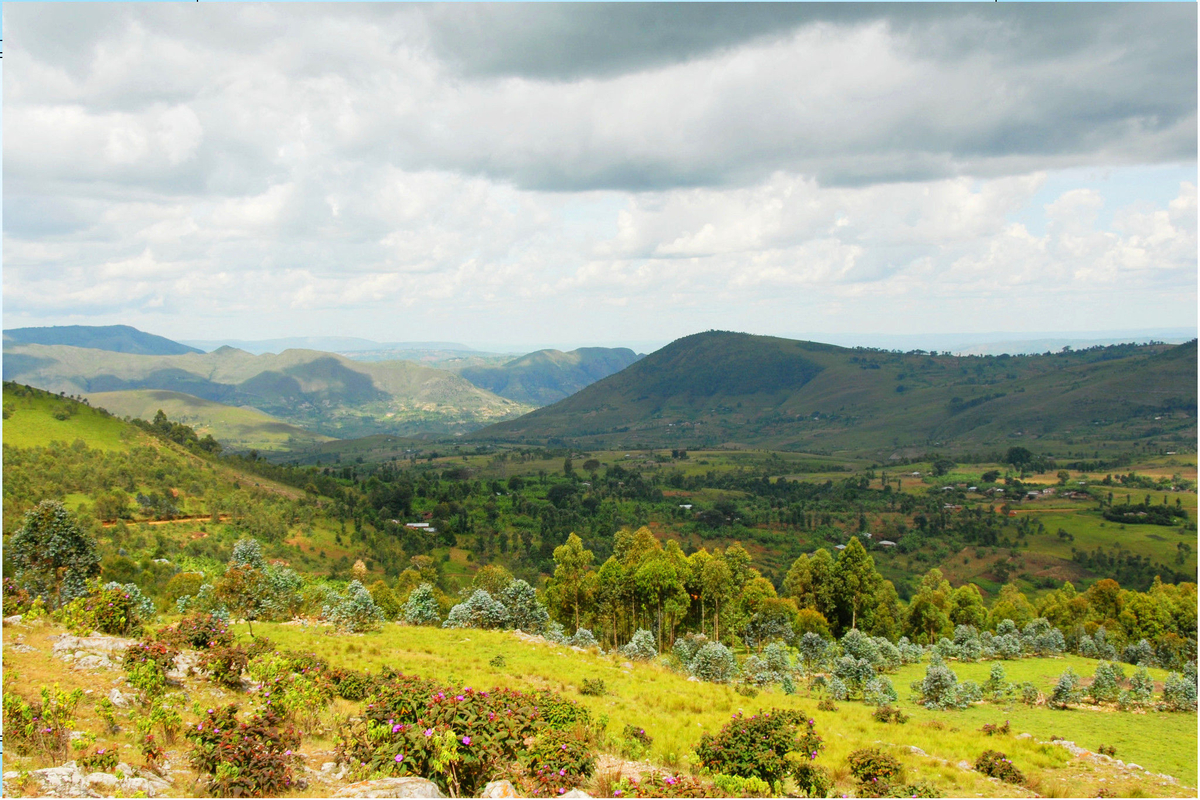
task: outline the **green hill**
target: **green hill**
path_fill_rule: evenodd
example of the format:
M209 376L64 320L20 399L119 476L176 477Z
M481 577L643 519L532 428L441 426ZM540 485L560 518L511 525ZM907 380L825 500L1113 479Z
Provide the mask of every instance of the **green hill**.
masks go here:
M320 351L289 350L279 354L254 355L225 346L211 353L168 356L135 355L64 346L5 344L4 377L56 392L89 394L148 389L178 392L227 405L252 407L286 422L331 437L350 437L386 433L402 435L447 435L465 432L528 411L528 406L491 394L448 372L401 361L359 362Z
M1124 345L1038 356L953 356L857 349L770 337L714 331L685 337L560 402L478 432L474 438L524 442L551 441L591 447L692 447L742 445L823 452L850 451L882 458L936 448L953 451L986 447L1003 449L1015 445L1099 448L1153 442L1165 449L1193 449L1196 435L1196 341L1181 345Z
M144 355L174 355L203 352L198 349L124 325L108 326L58 326L17 328L4 331L4 341L25 344L62 345Z
M308 447L330 441L331 437L313 433L281 421L252 408L230 406L182 393L163 390L129 390L125 391L95 393L87 396L90 403L120 416L129 416L151 421L160 409L172 420L189 425L200 435L210 434L227 449L242 450L254 449L277 451Z
M638 360L639 356L628 348L612 348L591 347L565 352L551 349L536 351L499 366L471 366L459 370L459 374L478 387L515 401L537 406L548 405L563 399L591 384L623 369Z

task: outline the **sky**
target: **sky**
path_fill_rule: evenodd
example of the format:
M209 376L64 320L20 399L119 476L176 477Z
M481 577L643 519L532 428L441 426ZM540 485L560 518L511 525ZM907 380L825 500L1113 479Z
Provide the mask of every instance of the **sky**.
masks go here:
M128 324L171 338L198 340L347 335L380 341L456 341L488 348L663 342L709 328L778 335L891 336L1196 328L1197 318L1197 8L1195 4L554 4L9 3L3 5L3 325Z

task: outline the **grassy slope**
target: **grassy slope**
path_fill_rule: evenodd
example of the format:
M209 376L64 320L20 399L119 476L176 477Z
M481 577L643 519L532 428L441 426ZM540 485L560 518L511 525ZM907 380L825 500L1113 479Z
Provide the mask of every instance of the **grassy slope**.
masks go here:
M1088 353L1012 358L963 358L862 351L768 337L712 332L684 338L557 404L479 432L476 437L516 440L559 437L591 446L703 446L736 442L788 449L852 450L886 455L903 448L986 446L1003 448L1041 438L1088 447L1152 436L1194 447L1196 395L1195 342L1177 347L1127 348L1122 357L1098 363Z
M61 346L22 345L5 348L5 378L56 391L90 393L134 389L158 389L179 391L226 404L250 406L290 422L328 435L349 436L385 432L456 432L522 413L527 407L484 391L451 373L406 362L359 362L329 353L301 350L257 356L227 347L210 353L175 356L141 356Z
M19 397L7 384L2 395L7 418L3 423L3 444L24 448L47 445L52 441L73 442L81 439L91 448L109 451L128 449L132 444L149 441L152 437L117 418L105 415L96 409L43 392L35 392ZM63 421L54 417L55 412L67 412L70 416Z
M255 409L230 406L183 393L160 390L130 390L126 391L97 393L87 396L94 406L104 408L115 414L152 420L158 410L163 410L171 420L181 422L194 428L199 435L211 434L227 448L242 450L254 448L262 450L289 450L331 441L330 437L312 433L274 418Z

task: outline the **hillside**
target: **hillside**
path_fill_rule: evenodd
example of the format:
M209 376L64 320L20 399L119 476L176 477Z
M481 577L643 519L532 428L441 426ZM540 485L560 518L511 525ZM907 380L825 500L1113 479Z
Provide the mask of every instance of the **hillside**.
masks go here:
M7 344L4 355L4 377L56 392L86 394L149 389L179 392L231 406L247 406L322 435L341 438L386 433L402 435L447 435L471 431L488 423L518 415L529 407L490 393L451 373L407 362L359 362L321 351L289 350L279 354L254 355L226 346L211 353L162 356L125 354L75 347Z
M252 408L230 406L182 393L163 390L129 390L125 391L93 393L87 396L91 404L117 415L151 420L160 409L171 419L193 427L199 435L210 434L227 449L288 451L331 441L331 437L315 434L277 419Z
M147 333L126 325L108 326L59 326L18 328L4 331L5 346L10 342L24 344L62 345L141 355L177 355L203 352L197 349L163 337Z
M595 382L622 370L638 360L639 356L628 348L587 347L565 352L551 349L536 351L499 366L471 366L459 370L459 374L478 387L515 401L537 406L549 405L572 395Z
M712 331L685 337L556 404L477 432L476 439L525 442L556 441L584 446L695 447L733 444L823 452L854 451L881 458L931 449L1007 448L1012 445L1106 447L1153 441L1165 449L1193 449L1196 435L1196 341L1181 345L1118 346L1038 356L952 356L867 350L744 334Z

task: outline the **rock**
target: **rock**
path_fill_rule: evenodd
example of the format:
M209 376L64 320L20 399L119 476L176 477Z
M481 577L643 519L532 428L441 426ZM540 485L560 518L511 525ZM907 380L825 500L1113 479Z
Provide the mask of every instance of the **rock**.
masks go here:
M120 787L122 794L127 795L140 793L144 793L147 797L156 797L171 786L166 781L158 780L154 780L142 777L131 777L120 781Z
M21 653L35 652L35 648L32 647L23 643L6 644L6 645L11 651Z
M573 789L559 796L563 798L589 798L592 796L579 789Z
M927 756L927 753L920 748L915 746L909 746L909 749L913 754L921 756Z
M8 626L13 625L17 625L21 623L24 616L19 614L3 618L3 625Z
M115 775L101 772L88 774L85 779L88 785L92 790L101 794L110 795L114 795L118 788L118 781Z
M1029 739L1033 738L1031 733L1024 732L1019 734L1014 738L1019 739Z
M631 662L627 661L622 663L621 668L622 666L622 669L630 670L633 668L633 664Z
M962 760L957 763L958 768L969 771L973 770L973 765L969 761L965 760Z
M514 798L518 796L512 783L507 780L488 782L480 796L482 798Z
M695 676L689 676L687 679L688 682L701 682L700 679Z
M351 784L338 791L334 796L339 797L370 798L443 798L444 796L433 782L423 778L413 777L404 777L400 778L388 778Z
M321 765L320 770L321 773L332 773L336 768L336 763L331 761L325 762Z
M1143 767L1135 763L1130 762L1125 765L1127 769L1143 770Z
M74 665L76 669L86 669L113 668L114 664L106 655L98 654L85 654L74 659Z
M39 796L56 797L89 797L93 795L84 775L77 766L75 761L71 761L59 766L42 769L30 773L30 780L37 782Z
M113 688L108 695L109 700L116 708L126 708L130 706L130 697L124 694L117 688Z

